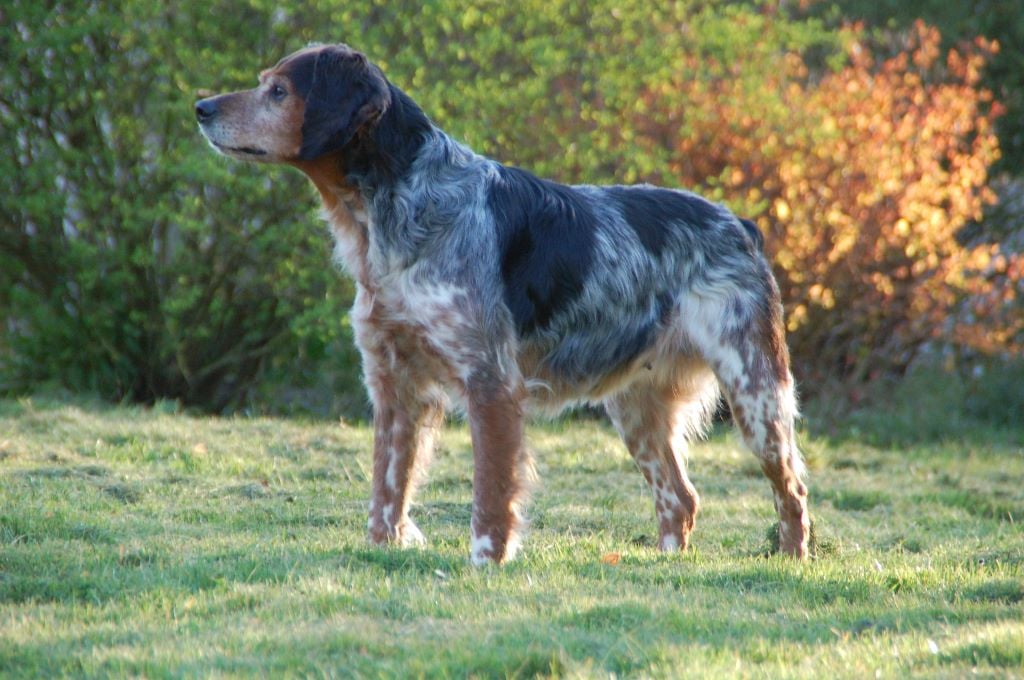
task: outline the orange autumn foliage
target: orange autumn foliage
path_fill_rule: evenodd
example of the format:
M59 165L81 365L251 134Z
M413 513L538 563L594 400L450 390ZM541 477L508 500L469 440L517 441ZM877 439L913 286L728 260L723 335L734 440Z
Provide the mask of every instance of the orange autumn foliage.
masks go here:
M1022 279L1022 262L990 244L967 248L956 241L963 226L980 218L995 196L988 186L988 167L1000 156L993 123L1001 108L978 82L985 58L999 46L982 40L942 56L938 31L918 22L899 54L877 61L863 43L858 28L849 30L847 65L814 79L801 56L785 54L754 92L742 77L681 80L672 89L649 93L648 107L668 106L659 123L642 125L641 146L662 144L676 129L672 181L682 186L711 185L725 201L755 217L763 230L785 300L790 339L797 367L804 377L858 379L904 370L924 346L935 340L961 342L986 351L1013 351L1022 328L1013 304L1014 288ZM696 72L709 66L693 55L687 67ZM961 314L962 301L968 298L976 310ZM729 65L715 65L727 74Z

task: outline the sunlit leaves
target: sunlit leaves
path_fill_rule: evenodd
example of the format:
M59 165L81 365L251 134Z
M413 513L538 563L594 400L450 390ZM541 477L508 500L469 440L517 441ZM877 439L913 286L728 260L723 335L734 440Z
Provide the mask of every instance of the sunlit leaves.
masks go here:
M114 396L203 398L191 378L239 347L238 370L225 372L216 399L225 404L268 375L286 385L334 371L353 389L359 363L348 353L329 366L325 347L346 347L343 311L352 290L329 270L326 236L314 217L315 195L295 173L225 163L208 152L195 130L190 107L199 93L251 86L258 70L311 41L349 43L364 51L444 129L482 153L565 182L647 182L699 190L759 222L782 287L797 370L805 376L864 378L877 371L899 371L927 341L951 340L991 352L1020 350L1022 261L994 244L965 247L956 238L992 201L987 168L1000 156L993 126L1001 107L979 81L985 59L997 46L984 40L944 53L935 30L918 23L886 56L876 56L858 27L836 31L815 20L789 20L774 3L527 0L511 4L460 0L291 3L260 0L170 4L135 1L11 2L4 7L0 43L7 59L0 67L0 170L7 184L0 194L0 305L8 322L0 341L5 378L56 379Z

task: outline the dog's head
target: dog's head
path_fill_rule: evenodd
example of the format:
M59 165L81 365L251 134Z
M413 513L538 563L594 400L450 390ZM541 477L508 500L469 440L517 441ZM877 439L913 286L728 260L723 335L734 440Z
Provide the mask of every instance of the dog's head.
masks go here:
M342 149L356 137L367 130L384 114L391 102L389 86L381 71L362 54L342 44L310 47L296 52L260 74L258 88L210 97L196 102L195 112L201 131L215 149L228 156L249 161L295 163L314 160Z

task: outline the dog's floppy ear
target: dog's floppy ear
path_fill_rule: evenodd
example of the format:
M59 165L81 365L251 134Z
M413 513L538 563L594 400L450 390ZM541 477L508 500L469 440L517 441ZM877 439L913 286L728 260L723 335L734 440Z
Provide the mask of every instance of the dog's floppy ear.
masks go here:
M389 86L380 70L368 62L364 55L341 45L324 48L301 67L312 71L300 75L308 84L302 133L301 160L310 160L343 148L365 127L374 123L384 114L391 102Z

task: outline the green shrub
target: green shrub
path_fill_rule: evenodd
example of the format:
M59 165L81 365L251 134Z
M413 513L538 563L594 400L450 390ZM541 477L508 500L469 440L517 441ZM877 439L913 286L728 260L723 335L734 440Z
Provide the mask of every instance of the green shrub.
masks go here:
M262 0L167 5L136 0L84 0L72 3L15 0L0 10L0 126L0 173L9 185L0 195L0 311L6 322L0 334L0 391L20 391L45 381L119 400L173 400L215 411L250 407L294 411L362 413L366 407L345 314L352 286L330 268L327 232L316 222L314 193L297 173L229 162L208 151L195 128L191 106L203 90L223 91L250 85L260 69L311 40L352 42L372 56L398 84L410 90L438 122L479 150L566 181L636 179L663 161L621 143L615 124L642 85L637 75L663 64L663 46L644 35L649 19L667 22L685 18L690 3L664 10L644 3L514 3L485 9L472 2L328 2L288 6ZM726 49L725 20L719 20L708 49ZM678 34L669 46L679 50L686 37Z
M206 150L195 129L192 107L200 87L236 87L253 81L255 66L272 60L295 45L287 31L276 31L270 3L236 13L231 3L184 4L171 9L160 3L130 2L31 3L17 1L4 8L0 44L6 62L0 71L0 173L10 185L0 195L0 308L6 321L0 345L0 388L10 391L44 379L97 392L109 398L148 401L165 397L217 411L244 406L256 385L269 374L296 385L328 381L363 400L352 363L330 367L327 358L333 347L351 345L343 322L351 287L329 267L329 238L313 217L313 193L296 174L229 163Z
M1020 439L1021 414L1024 410L1024 394L1020 387L1024 378L1024 364L1019 360L965 360L962 366L939 362L935 356L919 360L904 376L880 380L860 390L844 396L837 390L827 398L815 400L808 405L806 417L811 427L820 430L832 429L832 434L849 435L878 446L907 445L916 442L957 441L968 439L1014 442Z
M944 64L935 56L938 37L920 26L900 59L876 63L854 48L852 34L830 29L817 19L789 19L771 3L530 0L492 5L464 0L283 3L266 0L167 4L132 0L10 1L0 9L0 174L7 183L0 200L0 391L26 390L41 380L143 403L166 399L217 411L245 408L360 414L366 409L346 316L352 285L329 266L329 237L315 217L316 194L296 172L229 162L206 150L193 122L192 105L203 90L222 91L252 85L258 70L312 40L348 42L365 51L445 129L481 152L565 182L655 182L708 192L764 226L786 298L797 368L817 385L837 376L871 377L876 366L902 368L939 332L965 278L953 231L979 213L986 196L986 166L996 155L988 95L975 87L978 54Z

